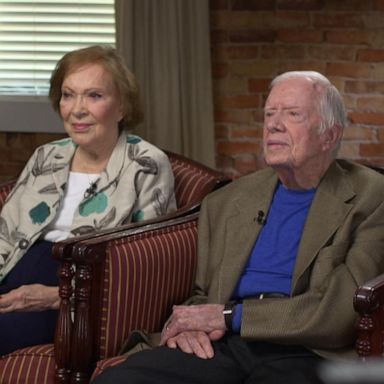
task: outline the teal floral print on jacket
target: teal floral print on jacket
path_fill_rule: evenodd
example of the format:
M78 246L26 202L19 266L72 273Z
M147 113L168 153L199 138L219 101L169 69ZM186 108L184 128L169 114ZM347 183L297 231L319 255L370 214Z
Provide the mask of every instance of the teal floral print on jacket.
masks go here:
M104 192L100 192L102 193L97 193L93 196L81 203L79 207L79 212L81 216L88 216L93 213L97 213L99 214L105 211L107 207L108 203L108 199Z
M31 219L33 224L40 224L44 223L47 218L49 217L50 213L50 209L48 205L44 202L41 202L29 211L29 215Z

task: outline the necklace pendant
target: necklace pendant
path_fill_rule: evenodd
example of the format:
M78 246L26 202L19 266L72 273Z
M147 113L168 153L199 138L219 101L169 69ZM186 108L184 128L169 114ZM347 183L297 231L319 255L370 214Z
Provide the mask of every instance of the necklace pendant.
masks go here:
M84 198L87 199L91 198L92 197L96 194L97 188L97 184L98 183L94 182L89 185L89 187L85 190L84 194Z

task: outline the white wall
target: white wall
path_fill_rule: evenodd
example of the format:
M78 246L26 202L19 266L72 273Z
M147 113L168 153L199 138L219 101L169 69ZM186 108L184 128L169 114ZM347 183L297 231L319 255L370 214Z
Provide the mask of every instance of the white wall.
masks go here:
M63 133L62 123L58 115L53 110L49 102L45 96L40 98L34 97L20 99L0 97L0 131L9 132L36 132Z

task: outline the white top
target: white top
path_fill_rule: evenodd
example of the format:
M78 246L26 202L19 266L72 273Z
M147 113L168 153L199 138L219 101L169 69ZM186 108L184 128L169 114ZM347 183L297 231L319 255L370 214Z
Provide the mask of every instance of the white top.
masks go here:
M75 212L81 202L84 198L85 191L94 183L100 175L96 174L75 172L70 172L63 201L59 209L55 220L47 227L47 231L44 237L45 240L53 242L64 240L69 237L71 224L72 224Z

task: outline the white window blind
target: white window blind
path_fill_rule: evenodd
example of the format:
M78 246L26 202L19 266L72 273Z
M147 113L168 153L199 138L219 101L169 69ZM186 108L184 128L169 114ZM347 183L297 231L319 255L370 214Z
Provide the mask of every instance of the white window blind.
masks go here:
M94 44L106 44L115 45L115 25L114 0L80 0L76 1L56 0L52 1L36 0L25 1L17 0L6 1L0 0L0 95L44 95L48 93L50 75L57 61L68 51Z

